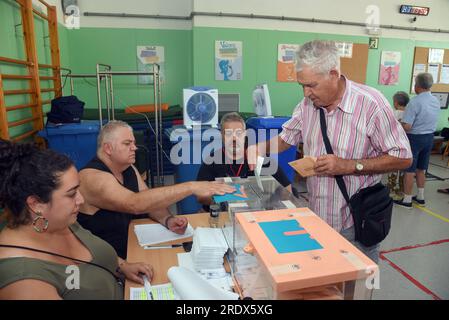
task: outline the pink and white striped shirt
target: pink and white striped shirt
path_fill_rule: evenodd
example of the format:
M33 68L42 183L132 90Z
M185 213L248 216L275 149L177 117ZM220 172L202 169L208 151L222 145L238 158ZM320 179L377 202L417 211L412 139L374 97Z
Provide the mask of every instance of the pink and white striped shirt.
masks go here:
M406 159L412 157L409 141L401 125L395 118L393 111L388 102L380 92L373 88L346 79L346 88L341 102L337 108L329 113L324 109L327 125L327 133L335 155L344 159L364 159L375 158L385 154L396 157ZM353 226L353 220L346 202L333 176L316 176L307 178L310 208L338 232ZM320 129L319 109L315 107L310 99L304 98L295 109L291 119L284 124L280 137L287 143L294 146L303 141L304 154L316 157L327 154ZM380 182L382 175L355 175L343 176L350 197L361 189Z

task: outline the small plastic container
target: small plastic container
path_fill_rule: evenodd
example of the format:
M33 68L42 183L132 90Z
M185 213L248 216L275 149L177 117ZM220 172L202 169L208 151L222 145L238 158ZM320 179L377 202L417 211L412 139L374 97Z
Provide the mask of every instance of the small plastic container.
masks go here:
M220 206L215 204L214 205L210 205L210 209L209 224L211 228L218 228L219 226L219 225Z

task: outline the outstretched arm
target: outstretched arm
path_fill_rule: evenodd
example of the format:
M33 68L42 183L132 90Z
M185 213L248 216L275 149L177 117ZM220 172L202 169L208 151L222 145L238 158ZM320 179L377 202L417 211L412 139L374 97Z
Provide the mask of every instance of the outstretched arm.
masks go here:
M112 174L93 169L85 169L80 172L80 181L81 179L80 191L88 204L98 208L134 214L140 214L154 211L164 209L192 194L199 196L211 196L215 194L223 194L233 192L234 188L222 183L212 182L189 182L178 184L171 186L149 189L135 193L122 186Z

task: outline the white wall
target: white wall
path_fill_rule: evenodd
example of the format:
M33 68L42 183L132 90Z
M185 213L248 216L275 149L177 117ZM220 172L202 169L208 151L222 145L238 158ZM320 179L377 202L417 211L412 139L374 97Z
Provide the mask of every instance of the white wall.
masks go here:
M193 26L266 29L356 35L367 35L364 27L354 26L258 19L229 18L209 17L195 17L193 21L147 19L137 18L97 17L84 16L83 12L122 13L135 14L189 16L191 11L202 12L215 12L266 15L348 21L354 22L365 23L369 15L366 11L368 6L374 5L379 8L379 24L395 25L410 27L440 29L449 30L449 0L414 0L412 4L430 7L430 14L426 17L418 16L416 22L412 23L410 19L415 16L399 14L399 6L405 2L401 0L225 0L120 0L77 0L81 13L81 27L132 28L183 29L189 29ZM449 41L449 34L443 34L413 31L382 29L381 37L422 40ZM62 13L60 0L47 0L47 3L58 6L58 20L62 23Z
M103 17L99 17L83 16L84 12L116 13L139 14L154 15L189 16L192 10L192 0L128 0L124 1L110 0L78 0L78 5L81 11L80 27L126 28L134 28L171 29L191 29L192 25L191 20L169 20L157 19L135 18Z
M399 14L399 5L410 2L399 0L287 0L228 0L224 1L218 0L194 0L194 12L215 12L249 14L266 15L333 20L338 20L365 23L368 16L366 10L369 5L376 5L379 9L380 24L397 25L407 27L429 28L449 30L449 0L418 0L412 1L413 5L430 7L430 12L428 16L418 16L416 22L411 23L410 19L415 16ZM358 35L366 35L365 29L357 26L352 26L288 21L257 19L223 18L201 17L196 16L194 20L194 26L217 26L229 28L251 28L296 31ZM442 34L411 31L383 29L381 36L397 38L422 40L449 41L449 34Z

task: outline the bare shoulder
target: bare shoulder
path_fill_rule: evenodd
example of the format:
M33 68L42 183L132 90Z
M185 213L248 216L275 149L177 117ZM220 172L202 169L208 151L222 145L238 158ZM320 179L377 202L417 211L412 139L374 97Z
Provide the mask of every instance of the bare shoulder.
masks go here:
M26 279L22 280L16 281L0 289L0 300L60 300L61 298L57 292L56 288L52 285L44 281L39 280L35 279Z
M102 189L103 186L107 184L119 184L115 177L110 173L99 170L93 169L84 169L79 172L79 174L82 188L95 189Z

